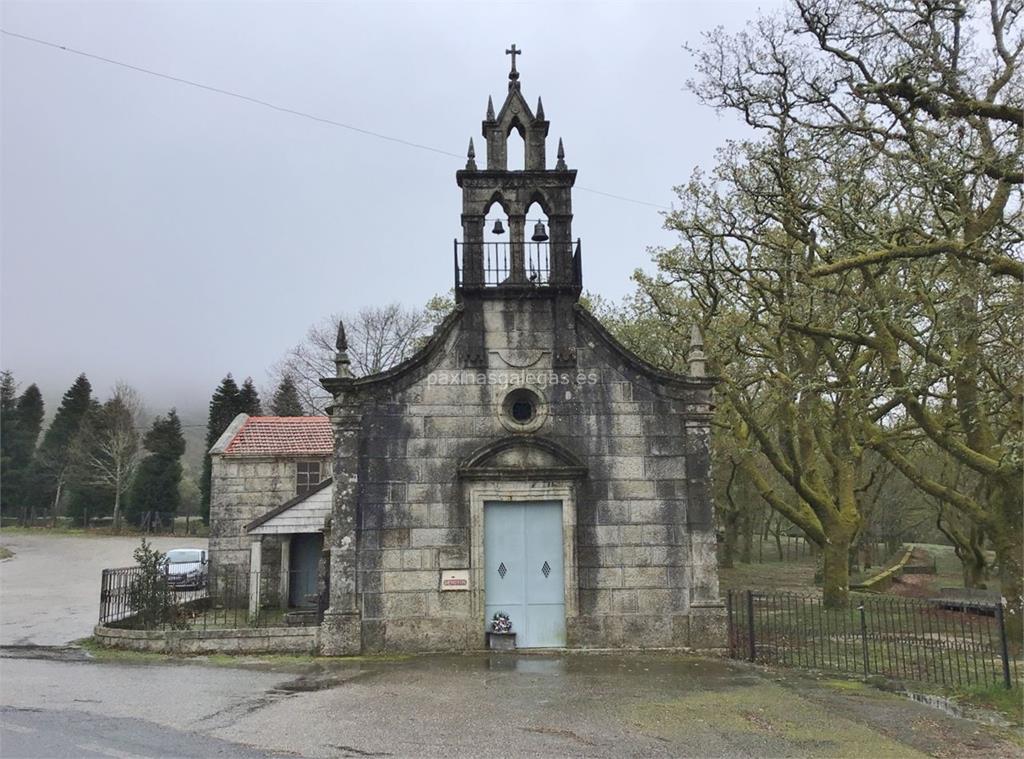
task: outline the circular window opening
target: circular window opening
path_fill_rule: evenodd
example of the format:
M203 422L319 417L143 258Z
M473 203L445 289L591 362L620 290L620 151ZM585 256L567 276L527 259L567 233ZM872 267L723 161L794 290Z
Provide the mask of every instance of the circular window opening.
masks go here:
M543 402L536 392L527 388L517 388L508 393L502 404L502 412L500 416L507 427L519 431L530 431L543 422Z
M519 423L527 423L535 416L535 408L532 402L528 400L515 400L512 404L511 411L511 415L514 420Z

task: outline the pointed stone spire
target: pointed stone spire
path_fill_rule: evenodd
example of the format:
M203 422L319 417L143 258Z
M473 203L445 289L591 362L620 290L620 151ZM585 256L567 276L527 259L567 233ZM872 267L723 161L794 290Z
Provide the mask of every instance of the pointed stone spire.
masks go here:
M477 166L475 160L475 152L473 140L474 139L470 138L468 147L466 169L469 170L476 170Z
M694 324L691 331L691 339L687 358L689 366L689 375L695 377L703 377L706 373L706 356L703 350L704 342L702 334L699 325Z
M486 114L486 121L495 121L495 113L493 103L491 96L489 96Z
M564 159L564 150L562 138L559 138L559 141L556 155L557 159L555 170L566 170L567 166Z
M544 120L545 117L543 105L541 97L538 97L537 109L536 114L536 118L539 120Z
M348 345L346 332L342 321L339 319L336 341L336 354L335 358L336 374L337 377L351 377L350 362L347 352Z

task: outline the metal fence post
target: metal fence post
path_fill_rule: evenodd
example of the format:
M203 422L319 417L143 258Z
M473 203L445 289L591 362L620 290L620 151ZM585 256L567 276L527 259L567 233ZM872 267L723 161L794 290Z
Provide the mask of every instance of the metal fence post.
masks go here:
M865 677L868 677L869 673L868 652L867 631L865 607L862 602L858 607L860 615L860 621L862 644L863 672Z
M1004 684L1007 689L1012 688L1009 660L1008 641L1005 621L1003 599L1000 599L996 606L996 616L999 628L1000 638L1000 649Z
M748 657L750 662L754 662L756 658L755 626L754 621L754 607L753 592L748 589L746 598L747 604L748 632Z
M733 613L733 592L731 589L727 591L727 601L726 605L727 615L727 634L729 653L729 658L735 658L735 631Z
M107 593L108 581L108 570L103 568L101 575L100 604L99 623L101 624L106 621L106 611L108 592Z

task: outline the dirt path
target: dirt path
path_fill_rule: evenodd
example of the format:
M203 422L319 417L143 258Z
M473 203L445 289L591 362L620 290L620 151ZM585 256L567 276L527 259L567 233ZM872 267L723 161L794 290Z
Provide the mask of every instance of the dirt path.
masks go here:
M895 578L887 592L888 594L911 598L927 599L935 596L935 574L926 574L904 573L899 577ZM934 559L929 551L922 547L918 546L913 548L910 559L906 566L933 566Z

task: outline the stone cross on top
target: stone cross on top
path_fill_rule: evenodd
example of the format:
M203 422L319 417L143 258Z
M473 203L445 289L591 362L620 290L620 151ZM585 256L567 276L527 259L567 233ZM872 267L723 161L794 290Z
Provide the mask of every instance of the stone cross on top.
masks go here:
M516 56L522 54L522 51L517 49L516 45L513 43L510 49L506 49L505 54L511 56L511 70L509 74L509 78L511 82L515 82L519 79L519 74L516 68Z

